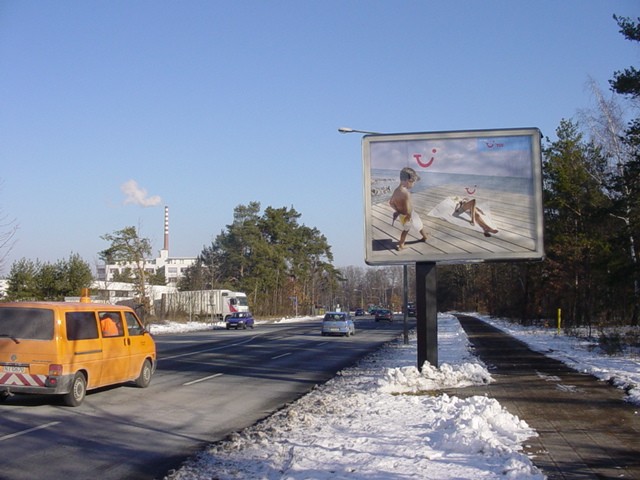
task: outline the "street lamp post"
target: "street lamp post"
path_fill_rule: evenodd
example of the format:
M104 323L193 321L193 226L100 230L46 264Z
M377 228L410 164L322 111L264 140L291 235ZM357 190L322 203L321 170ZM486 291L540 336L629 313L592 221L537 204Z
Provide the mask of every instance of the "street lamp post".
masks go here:
M381 133L377 132L368 131L353 129L349 127L341 127L337 130L341 133L345 134L350 133L355 133L370 134L377 135Z

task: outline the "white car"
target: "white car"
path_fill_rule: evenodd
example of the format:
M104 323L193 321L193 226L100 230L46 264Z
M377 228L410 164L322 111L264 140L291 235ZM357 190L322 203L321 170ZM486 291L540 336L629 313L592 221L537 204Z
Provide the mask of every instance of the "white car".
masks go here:
M321 332L323 336L330 335L339 335L346 336L355 335L355 325L349 314L345 312L327 312L323 319Z

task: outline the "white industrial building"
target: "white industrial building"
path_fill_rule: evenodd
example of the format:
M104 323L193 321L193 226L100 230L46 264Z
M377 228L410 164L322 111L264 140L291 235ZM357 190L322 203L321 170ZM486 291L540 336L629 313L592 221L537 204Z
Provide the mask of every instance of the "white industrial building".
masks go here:
M167 285L175 287L187 268L195 264L197 257L169 257L169 218L168 207L165 205L164 226L164 242L163 249L159 251L159 257L145 260L144 269L148 274L164 273ZM126 269L134 270L136 265L121 263L107 265L101 265L97 267L97 280L100 282L111 282L115 275L125 272Z

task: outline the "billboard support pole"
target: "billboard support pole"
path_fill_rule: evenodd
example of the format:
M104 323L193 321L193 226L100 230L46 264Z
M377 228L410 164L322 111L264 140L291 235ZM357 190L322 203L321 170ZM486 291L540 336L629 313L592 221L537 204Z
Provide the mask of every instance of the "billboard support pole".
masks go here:
M404 343L405 345L409 344L408 319L408 268L406 264L403 267L403 308L402 310L404 314L403 317L403 331Z
M418 370L422 372L422 366L426 360L435 367L438 367L437 311L436 290L436 262L418 262L416 265L416 309L417 331L417 354Z

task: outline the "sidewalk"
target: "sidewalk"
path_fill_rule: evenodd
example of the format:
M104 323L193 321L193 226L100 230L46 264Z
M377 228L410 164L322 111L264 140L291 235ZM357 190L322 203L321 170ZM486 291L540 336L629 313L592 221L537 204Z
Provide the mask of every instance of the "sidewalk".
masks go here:
M535 464L552 480L621 479L640 479L640 408L623 401L623 392L589 375L580 373L555 360L533 351L520 341L474 317L457 315L479 357L487 366L495 381L487 386L470 387L452 392L459 396L486 395L499 401L508 411L524 420L539 433L539 437L530 439L526 450Z

